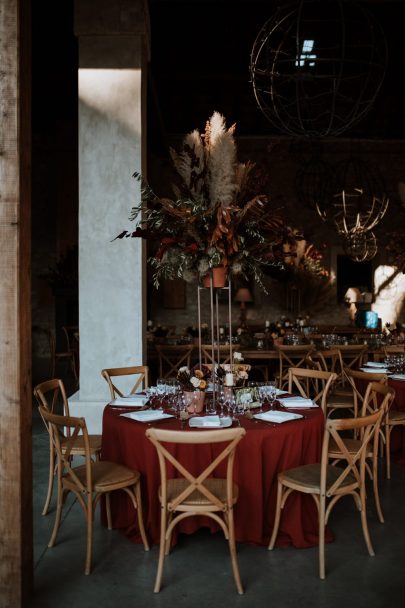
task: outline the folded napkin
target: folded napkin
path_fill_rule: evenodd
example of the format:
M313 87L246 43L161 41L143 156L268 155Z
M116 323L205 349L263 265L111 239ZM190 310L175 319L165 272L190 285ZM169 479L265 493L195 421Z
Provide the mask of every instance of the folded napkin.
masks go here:
M303 418L303 416L299 414L287 412L277 411L271 411L267 412L261 413L253 415L255 419L266 421L280 423L292 420Z
M169 418L173 418L174 416L166 413L161 410L142 410L144 411L126 413L121 415L121 416L129 418L136 421L148 423L154 421L161 420Z
M194 417L190 418L189 423L189 427L202 428L221 428L228 427L232 425L232 419L229 417L219 417L217 414L212 416Z
M287 391L277 388L275 389L276 395L277 396L284 394L287 394Z
M388 370L386 366L384 367L377 367L379 368L373 367L361 367L360 370L361 371L369 373L388 373Z
M378 362L370 361L366 363L366 367L384 368L386 368L386 363L382 362Z
M300 396L292 396L294 397L289 397L281 399L278 399L279 403L284 407L289 408L313 408L319 406L310 399L307 399Z
M390 374L390 379L399 380L405 381L405 374L392 374L391 376Z
M130 395L122 397L118 397L109 403L111 404L109 405L118 406L139 407L143 407L148 401L148 397L144 395L134 394L135 395Z

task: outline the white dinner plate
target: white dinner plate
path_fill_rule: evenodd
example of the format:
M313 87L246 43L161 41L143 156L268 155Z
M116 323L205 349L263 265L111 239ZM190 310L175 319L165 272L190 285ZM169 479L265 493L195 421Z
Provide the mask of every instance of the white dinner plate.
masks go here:
M255 414L253 417L258 420L268 422L281 423L289 421L303 418L304 417L300 414L289 412L278 411L274 410L276 411L272 411Z
M174 418L174 416L166 413L160 410L144 410L137 412L132 412L121 414L122 417L126 417L136 421L145 423L149 423L170 418Z
M118 397L108 404L112 406L127 407L144 407L148 401L148 397L144 395L138 394L134 394L136 395L131 395L122 397Z
M193 428L226 428L232 426L232 419L229 417L220 417L216 415L211 416L195 417L190 418L189 422L189 426Z

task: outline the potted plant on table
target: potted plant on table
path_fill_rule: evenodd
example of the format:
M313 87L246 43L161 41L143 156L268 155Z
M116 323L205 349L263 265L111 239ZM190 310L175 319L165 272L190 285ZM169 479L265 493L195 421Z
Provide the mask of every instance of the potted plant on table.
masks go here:
M158 197L138 172L133 175L141 183L141 203L132 208L130 219L138 222L134 231L123 230L116 238L143 238L154 242L156 247L149 261L154 270L153 281L157 288L162 279L182 278L187 281L197 279L202 281L211 276L215 287L223 284L216 282L215 269L220 269L223 281L226 274L254 277L257 283L266 291L263 281L263 268L282 265L283 254L282 244L287 238L291 240L291 232L265 194L257 194L257 179L254 162L241 163L237 161L236 146L234 137L235 125L227 129L222 115L215 111L207 122L203 135L196 129L184 137L180 151L170 150L172 162L176 173L172 186L174 198Z

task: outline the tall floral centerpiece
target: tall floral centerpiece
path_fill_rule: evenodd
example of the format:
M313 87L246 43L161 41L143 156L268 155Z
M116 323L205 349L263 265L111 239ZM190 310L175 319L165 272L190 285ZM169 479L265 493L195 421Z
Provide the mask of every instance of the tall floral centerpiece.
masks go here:
M154 270L153 279L157 288L161 279L182 278L187 281L196 279L201 280L215 268L223 268L229 274L252 278L264 289L263 272L266 266L279 265L282 259L278 254L289 230L265 194L256 194L257 182L254 171L255 163L239 163L234 135L235 125L227 129L224 116L215 111L208 121L202 134L197 129L185 136L179 151L169 150L176 176L172 184L173 198L158 197L138 172L133 175L141 183L141 203L132 208L130 218L138 223L134 231L123 230L116 238L140 237L151 241L156 246L148 261Z

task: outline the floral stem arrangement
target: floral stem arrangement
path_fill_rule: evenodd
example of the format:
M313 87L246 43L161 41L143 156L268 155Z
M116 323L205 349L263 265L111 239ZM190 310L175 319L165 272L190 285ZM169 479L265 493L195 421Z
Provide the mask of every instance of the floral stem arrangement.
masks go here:
M267 195L254 193L257 182L254 172L255 163L238 163L234 134L236 125L226 128L224 116L215 111L206 124L204 134L196 129L184 137L180 151L170 150L171 157L176 174L176 179L172 186L174 198L158 197L138 172L133 175L141 183L141 203L132 208L130 219L139 223L133 232L125 230L115 238L140 237L151 241L157 246L149 261L154 270L153 281L157 288L161 279L182 278L187 281L204 278L213 267L225 266L230 274L254 278L264 291L263 270L270 266L282 266L282 244L290 230L281 217L272 207Z
M198 366L194 366L191 370L186 366L180 367L177 374L177 381L179 382L180 386L183 391L205 391L207 384L207 379L210 377L211 373L210 369L206 366L202 364L201 368Z

